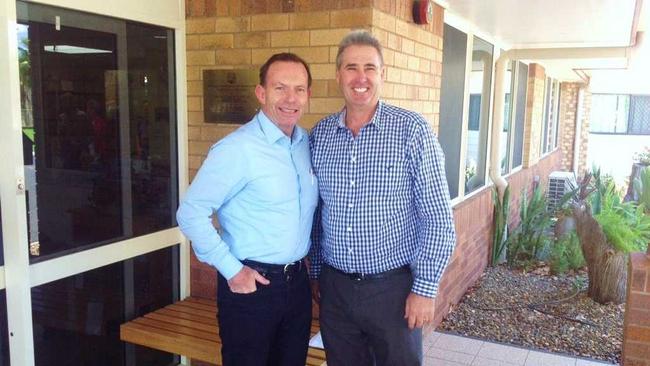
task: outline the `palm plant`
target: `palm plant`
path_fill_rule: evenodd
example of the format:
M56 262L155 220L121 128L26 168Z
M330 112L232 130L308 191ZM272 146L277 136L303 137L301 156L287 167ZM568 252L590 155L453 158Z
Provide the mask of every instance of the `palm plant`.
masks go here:
M592 173L586 173L580 185L580 192L578 201L573 204L573 214L576 220L576 226L582 249L588 267L589 283L588 293L591 298L600 303L612 302L618 304L624 302L627 283L627 267L629 252L640 250L644 250L650 240L650 216L644 214L642 205L638 205L633 202L623 202L613 183L605 178L601 178L599 169L594 169Z
M537 258L542 249L546 247L550 240L547 231L552 226L552 215L547 209L547 204L546 199L541 188L537 186L534 191L529 201L526 189L522 193L522 197L520 209L520 222L518 227L514 230L512 236L508 237L507 244L508 248L507 255L507 259L509 266L514 266Z

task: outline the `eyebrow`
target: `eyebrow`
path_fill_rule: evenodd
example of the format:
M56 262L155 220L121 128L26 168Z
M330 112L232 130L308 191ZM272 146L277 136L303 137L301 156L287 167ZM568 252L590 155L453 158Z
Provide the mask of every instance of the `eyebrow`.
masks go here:
M367 63L362 65L365 67L373 67L378 68L379 66L379 65L372 63ZM358 66L361 64L351 62L343 65L343 67Z

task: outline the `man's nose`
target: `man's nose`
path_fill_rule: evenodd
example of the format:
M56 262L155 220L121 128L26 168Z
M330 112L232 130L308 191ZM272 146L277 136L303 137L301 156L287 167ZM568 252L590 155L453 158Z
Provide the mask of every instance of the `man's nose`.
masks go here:
M297 99L297 92L293 90L289 89L285 95L286 100L289 101L293 101Z
M358 69L356 73L356 77L361 79L364 80L367 78L366 71L367 70L362 69Z

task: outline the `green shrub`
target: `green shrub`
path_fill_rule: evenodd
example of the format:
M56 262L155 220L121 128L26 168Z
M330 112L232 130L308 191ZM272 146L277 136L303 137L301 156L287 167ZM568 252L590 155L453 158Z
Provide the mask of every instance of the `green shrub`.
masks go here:
M552 215L547 209L547 204L545 196L541 188L538 185L528 201L526 189L522 193L520 212L520 223L513 231L512 235L507 239L507 261L509 266L514 267L524 265L536 259L538 255L550 242L547 231L552 224Z
M599 171L595 168L594 173L594 184L593 191L590 195L589 200L593 216L600 225L604 233L608 240L616 250L625 253L640 251L645 251L650 240L650 216L645 214L643 205L638 205L634 202L622 202L620 195L616 190L615 184L610 181L604 181L600 179Z
M552 248L550 260L550 266L552 273L561 274L569 270L576 270L585 266L586 264L582 251L578 237L575 230L564 235L555 242Z

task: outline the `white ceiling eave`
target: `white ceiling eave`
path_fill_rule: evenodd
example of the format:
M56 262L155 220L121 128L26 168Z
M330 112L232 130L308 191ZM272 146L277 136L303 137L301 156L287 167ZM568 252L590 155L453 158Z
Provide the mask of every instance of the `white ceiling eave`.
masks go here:
M566 81L581 81L595 69L623 69L628 66L631 53L629 47L634 44L638 27L643 27L644 21L640 19L642 0L549 0L545 1L535 0L455 0L449 2L445 12L445 22L462 30L490 40L501 49L510 50L512 59L539 63L545 67L547 75Z

